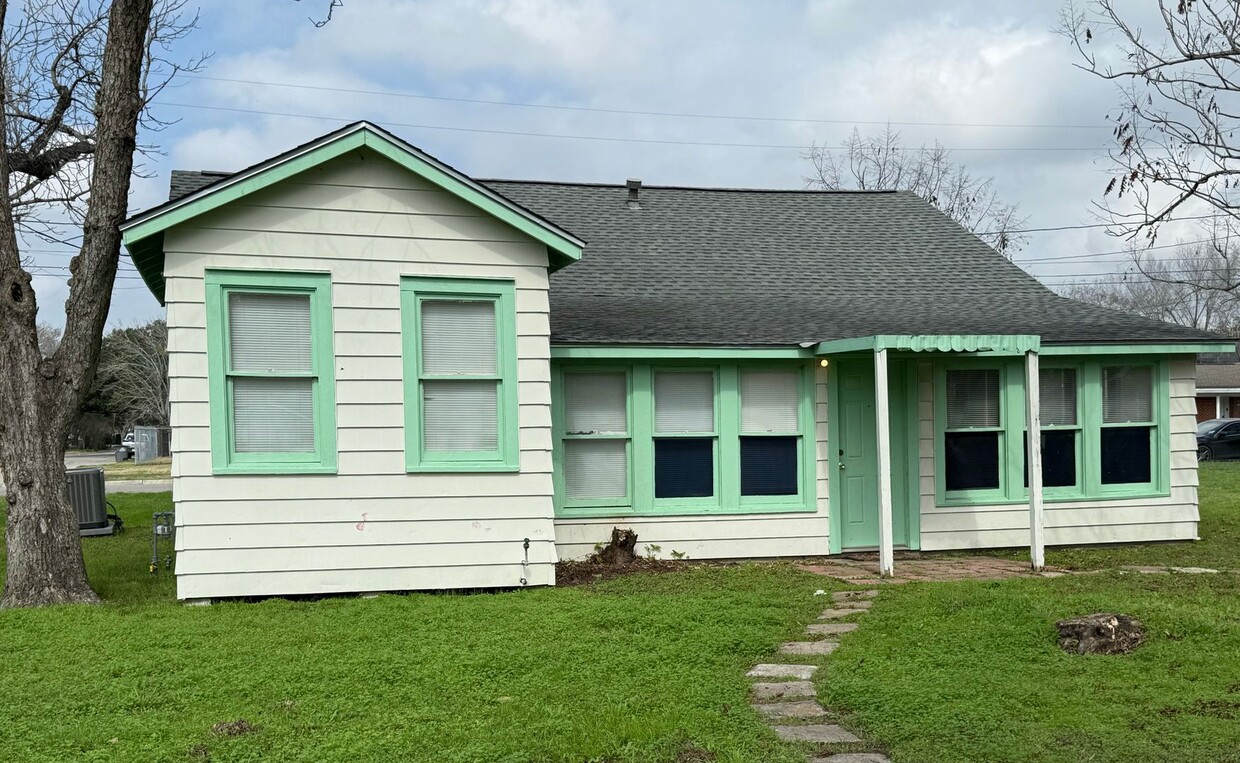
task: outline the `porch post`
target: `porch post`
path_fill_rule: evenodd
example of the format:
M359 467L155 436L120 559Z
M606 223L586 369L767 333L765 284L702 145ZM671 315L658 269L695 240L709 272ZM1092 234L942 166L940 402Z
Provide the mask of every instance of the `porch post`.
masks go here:
M890 422L888 376L888 358L886 349L877 349L875 353L875 406L876 418L879 515L879 569L881 577L891 577L894 573L891 462Z
M1041 571L1044 564L1043 489L1041 437L1039 374L1039 357L1037 351L1027 351L1026 356L1026 365L1027 457L1029 492L1031 560L1033 571Z
M1224 418L1223 410L1224 408L1223 399L1224 401L1224 396L1220 395L1216 395L1216 414L1215 418Z

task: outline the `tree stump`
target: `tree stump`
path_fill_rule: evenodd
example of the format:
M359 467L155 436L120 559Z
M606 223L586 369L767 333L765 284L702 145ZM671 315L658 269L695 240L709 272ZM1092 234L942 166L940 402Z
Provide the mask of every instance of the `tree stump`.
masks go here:
M1144 628L1141 622L1127 615L1111 613L1099 613L1060 621L1056 624L1059 634L1058 645L1066 651L1081 654L1120 654L1130 652L1142 644L1145 638Z
M615 527L612 531L611 539L607 545L597 552L596 557L599 562L610 565L619 566L630 564L635 561L637 557L635 550L638 536L632 529Z

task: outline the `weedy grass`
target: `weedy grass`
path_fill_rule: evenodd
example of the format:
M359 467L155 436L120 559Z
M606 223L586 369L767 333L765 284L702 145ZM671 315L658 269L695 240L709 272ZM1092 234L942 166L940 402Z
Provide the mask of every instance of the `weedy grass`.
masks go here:
M6 761L391 761L763 761L804 761L797 747L780 742L747 703L747 668L771 657L780 641L798 636L822 607L824 580L783 565L706 567L665 575L636 575L583 587L472 594L413 594L184 606L175 602L170 572L148 573L151 512L170 508L169 494L111 495L126 521L125 535L83 540L91 581L105 605L0 611L0 748Z

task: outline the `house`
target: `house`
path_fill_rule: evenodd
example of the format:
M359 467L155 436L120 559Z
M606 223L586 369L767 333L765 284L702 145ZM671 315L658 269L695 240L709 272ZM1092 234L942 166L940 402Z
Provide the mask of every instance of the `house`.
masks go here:
M1218 418L1240 418L1240 359L1234 351L1228 353L1204 354L1198 357L1196 372L1197 381L1196 402L1197 422L1201 422Z
M151 290L168 308L178 595L182 599L287 594L553 585L556 560L586 556L618 525L635 528L641 548L698 559L814 556L877 548L886 574L898 548L931 550L1029 546L1036 566L1045 545L1195 539L1199 519L1193 409L1195 354L1235 349L1215 335L1113 312L1058 297L919 198L907 193L746 190L475 180L374 125L358 122L234 174L175 173L171 200L124 223L124 243ZM1026 449L1027 413L1043 446Z

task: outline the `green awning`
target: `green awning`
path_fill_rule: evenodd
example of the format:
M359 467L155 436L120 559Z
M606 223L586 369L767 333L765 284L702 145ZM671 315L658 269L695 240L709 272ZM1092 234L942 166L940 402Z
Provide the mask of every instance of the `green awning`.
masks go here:
M985 353L993 355L1019 355L1040 349L1041 339L1036 335L1015 334L1011 335L878 335L821 342L815 348L815 355L827 355L853 352L876 351L882 349L918 352L952 352Z

